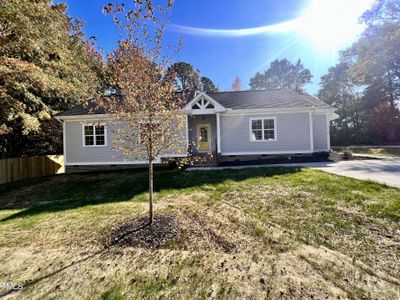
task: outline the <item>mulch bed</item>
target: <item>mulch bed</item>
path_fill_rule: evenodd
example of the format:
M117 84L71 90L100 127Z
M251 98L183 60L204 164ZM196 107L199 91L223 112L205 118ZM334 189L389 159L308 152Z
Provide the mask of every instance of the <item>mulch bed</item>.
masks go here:
M167 242L178 238L181 232L178 221L175 217L163 215L158 215L154 217L153 225L148 225L148 217L136 218L122 224L112 230L106 242L106 246L138 247L141 248L158 249L163 247Z

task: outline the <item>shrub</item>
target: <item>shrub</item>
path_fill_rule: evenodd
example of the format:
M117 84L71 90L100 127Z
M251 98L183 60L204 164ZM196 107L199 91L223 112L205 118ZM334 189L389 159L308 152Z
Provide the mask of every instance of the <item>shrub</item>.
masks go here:
M342 155L342 159L345 160L351 160L353 157L353 153L350 147L346 147L348 148L345 148Z

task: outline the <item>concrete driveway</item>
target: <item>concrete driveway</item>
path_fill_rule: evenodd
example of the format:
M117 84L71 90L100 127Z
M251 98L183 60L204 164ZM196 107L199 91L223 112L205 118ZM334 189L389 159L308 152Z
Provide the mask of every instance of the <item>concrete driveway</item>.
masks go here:
M344 161L329 163L317 163L303 164L304 166L314 168L335 174L354 178L373 181L386 184L391 186L400 187L400 158L384 158L380 159L357 160L349 161Z
M222 167L200 168L189 168L188 171L205 170L237 169L247 168L268 167L284 166L287 167L293 166L294 167L307 167L322 170L334 174L360 179L373 181L386 184L390 186L400 187L400 158L384 158L374 159L370 159L334 162L298 163L288 164L260 165L239 166L231 167Z

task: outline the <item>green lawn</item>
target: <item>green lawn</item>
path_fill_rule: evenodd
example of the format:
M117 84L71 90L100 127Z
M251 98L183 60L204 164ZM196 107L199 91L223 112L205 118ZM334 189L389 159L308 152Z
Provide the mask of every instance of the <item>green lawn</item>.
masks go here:
M147 213L146 190L146 173L139 170L56 176L0 185L0 277L4 283L23 284L23 290L8 295L28 299L135 299L172 298L177 299L232 298L265 298L280 299L307 298L400 299L400 190L375 183L336 176L314 170L295 168L262 168L206 172L156 171L156 212L176 216L182 228L182 235L159 251L136 248L116 248L104 250L103 245L109 231L120 223ZM0 293L7 294L6 286L0 286Z
M388 157L400 157L400 146L380 146L382 147L376 146L373 147L369 146L350 146L350 147L353 152L354 153L359 154L363 154L379 156ZM332 147L332 149L341 152L347 147Z

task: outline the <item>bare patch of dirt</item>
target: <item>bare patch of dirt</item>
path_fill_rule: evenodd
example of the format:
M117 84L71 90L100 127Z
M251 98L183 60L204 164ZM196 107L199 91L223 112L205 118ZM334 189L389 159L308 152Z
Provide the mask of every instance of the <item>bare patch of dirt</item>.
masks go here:
M179 223L175 217L163 215L154 216L154 221L150 226L148 223L148 217L136 218L122 224L112 230L106 242L106 246L112 246L133 247L154 249L158 249L164 247L169 242L179 237L181 231Z

